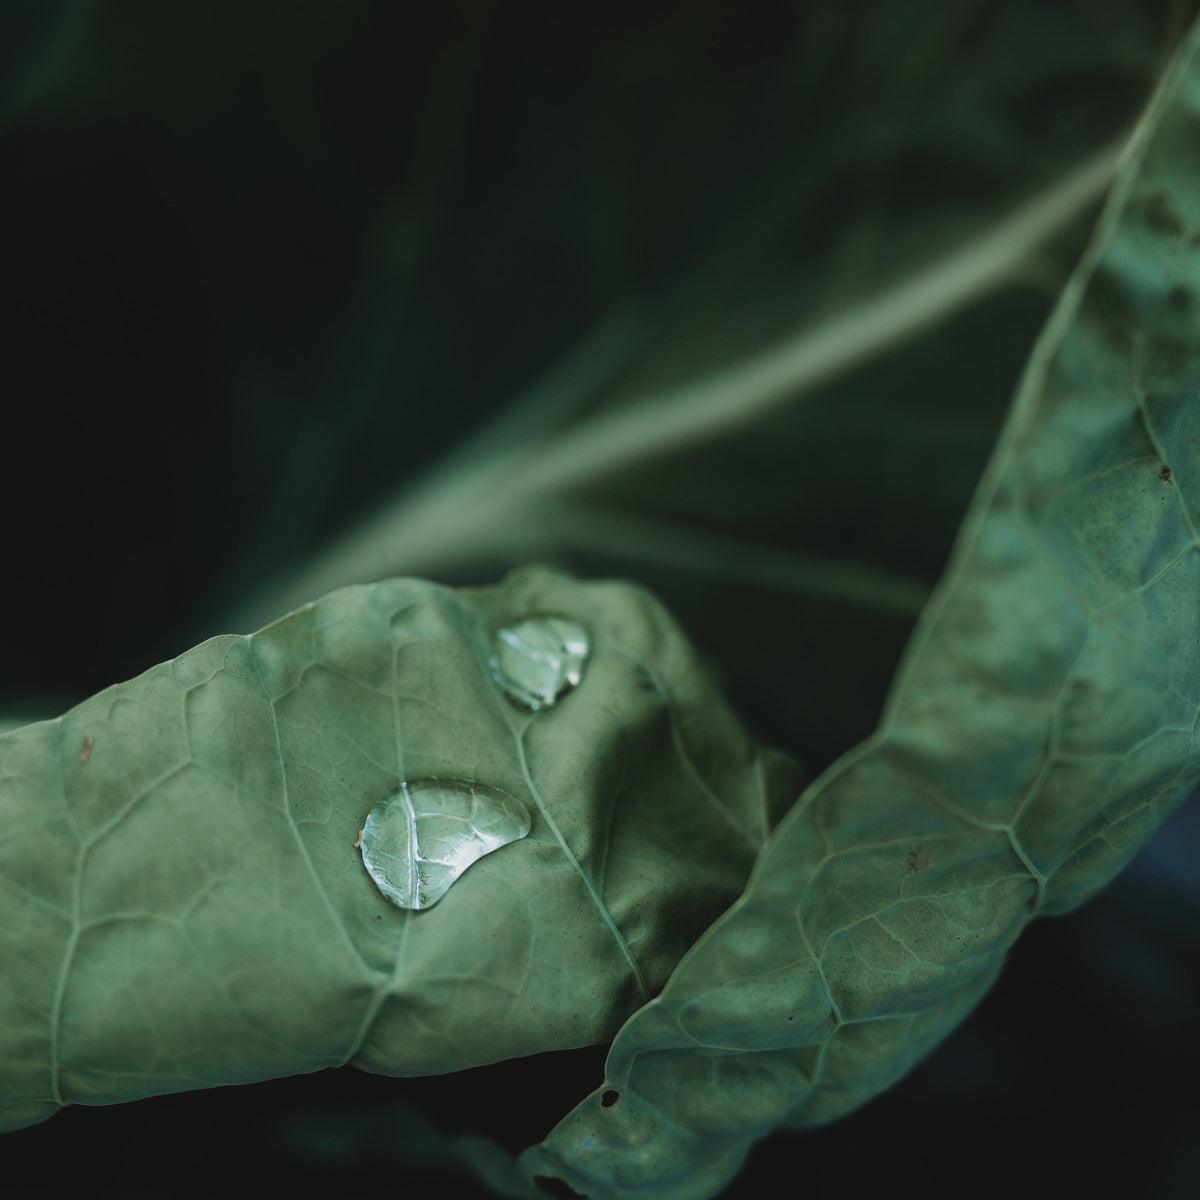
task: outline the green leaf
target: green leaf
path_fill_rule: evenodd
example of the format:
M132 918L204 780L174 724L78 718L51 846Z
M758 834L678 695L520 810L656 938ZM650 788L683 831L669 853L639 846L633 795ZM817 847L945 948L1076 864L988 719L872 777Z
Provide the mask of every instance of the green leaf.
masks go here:
M495 588L456 592L409 579L341 590L247 637L219 637L46 721L0 736L0 1006L0 1126L15 1129L72 1102L94 1104L350 1064L392 1076L443 1073L509 1057L609 1040L622 1019L657 992L687 947L739 893L768 830L798 794L799 772L785 756L757 751L720 698L679 630L647 593L625 584L580 584L545 570L525 570ZM456 779L503 791L530 810L530 833L474 861L428 911L399 910L375 888L357 848L368 812L407 780ZM591 633L592 648L579 686L536 714L512 703L494 683L489 663L495 631L537 612L565 614Z
M23 406L32 479L6 471L12 585L6 589L4 696L19 721L64 711L29 700L47 692L79 697L215 633L244 632L333 588L395 575L427 574L449 584L496 579L517 563L546 560L584 577L630 576L653 588L704 653L750 727L822 769L873 730L900 653L941 571L1033 340L1083 249L1127 131L1196 6L1193 0L1044 3L1040 0L879 0L866 13L837 0L743 8L700 0L637 22L596 20L582 39L576 18L549 4L537 22L501 22L486 2L415 12L365 3L299 6L283 40L269 12L197 1L93 0L65 5L44 48L21 60L2 129L22 183L8 190L9 375L38 379L38 402ZM406 1094L446 1130L480 1130L522 1147L551 1125L549 1089L525 1084L543 1070L575 1098L585 1086L577 1054L513 1060L506 1078L538 1097L514 1106L497 1067L413 1085ZM12 1154L96 1164L84 1141L138 1145L137 1169L148 1174L192 1128L181 1099L56 1121L6 1145ZM237 1134L259 1148L294 1095L393 1096L343 1074L189 1101L221 1116L254 1109ZM529 1192L497 1144L458 1147L500 1191ZM357 1127L339 1167L361 1168L375 1110L350 1105L326 1124ZM900 1097L858 1122L777 1150L833 1156ZM1172 1093L1137 1080L1147 1156ZM186 439L156 419L164 395L189 419ZM1073 1108L1095 1114L1100 1105L1074 1070ZM291 1167L307 1186L312 1148L298 1135ZM206 1162L211 1178L228 1172L230 1136ZM447 900L512 850L475 864ZM1082 986L1085 974L1060 961L1059 986ZM1040 1023L1023 1030L1023 1049L1048 1036ZM398 1157L428 1138L392 1139ZM732 1122L728 1169L743 1151ZM52 480L56 504L32 504ZM157 1119L173 1136L143 1137Z
M1107 883L1200 779L1200 633L1196 601L1200 588L1200 168L1200 27L1169 72L1129 147L1097 233L1032 354L1002 437L961 531L951 563L912 639L877 732L816 780L772 835L740 900L689 951L662 993L626 1022L610 1050L606 1081L523 1160L527 1175L557 1175L594 1200L646 1195L681 1200L713 1196L735 1172L753 1141L774 1128L811 1126L834 1119L887 1088L960 1022L994 981L1016 936L1035 915L1067 912Z

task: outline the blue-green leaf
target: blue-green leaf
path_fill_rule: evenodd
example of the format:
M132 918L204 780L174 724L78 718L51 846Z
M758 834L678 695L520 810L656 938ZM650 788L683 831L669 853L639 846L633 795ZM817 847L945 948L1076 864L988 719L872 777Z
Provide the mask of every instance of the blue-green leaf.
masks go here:
M1132 140L1094 240L1032 354L1008 421L936 594L918 623L877 732L814 782L764 847L744 895L688 953L662 993L623 1026L610 1053L605 1083L524 1158L527 1173L559 1176L594 1200L639 1196L691 1200L714 1195L736 1171L752 1141L778 1126L809 1126L836 1118L891 1085L961 1020L993 983L1016 936L1037 913L1066 913L1104 885L1200 779L1197 734L1200 703L1200 228L1200 33L1193 33Z

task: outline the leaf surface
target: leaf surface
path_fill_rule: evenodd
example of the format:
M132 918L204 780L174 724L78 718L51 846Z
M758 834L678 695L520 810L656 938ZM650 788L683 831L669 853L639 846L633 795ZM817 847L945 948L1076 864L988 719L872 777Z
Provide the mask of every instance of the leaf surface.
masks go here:
M594 1200L637 1196L693 1200L714 1195L736 1171L752 1141L777 1126L810 1126L838 1117L890 1086L964 1017L992 984L1014 939L1035 914L1067 912L1109 881L1199 780L1197 724L1200 708L1200 406L1200 170L1200 36L1195 30L1132 141L1093 243L1041 336L940 588L918 623L877 732L815 781L769 839L743 896L687 954L663 991L624 1025L610 1052L605 1083L524 1158L526 1173L560 1176Z
M799 793L799 772L786 757L757 751L718 696L682 635L653 599L627 584L578 584L554 573L529 569L495 588L456 592L408 579L340 590L248 637L218 637L53 719L0 737L0 961L0 1125L17 1128L72 1102L95 1104L349 1064L391 1075L426 1075L610 1038L622 1019L656 992L689 944L738 895L768 829ZM370 880L356 845L369 810L408 780L466 780L513 796L533 817L529 834L474 861L428 911L400 911ZM495 687L489 664L495 630L538 610L567 613L593 635L583 682L554 706L533 714L518 709Z
M40 691L79 697L216 632L243 631L334 588L393 575L427 574L451 584L499 578L516 563L548 560L584 576L632 575L653 588L718 668L743 720L822 769L873 730L902 649L940 571L998 433L1020 364L1084 246L1118 149L1196 2L991 0L877 0L866 14L837 0L764 8L692 3L630 31L604 20L581 42L576 21L548 5L536 39L483 4L414 15L363 4L297 17L282 55L258 53L277 33L269 18L239 10L235 37L205 3L133 4L135 21L104 0L75 6L6 108L6 146L21 165L8 246L12 376L36 376L47 403L27 406L35 483L8 472L12 572L3 689L14 724L61 713L73 700L28 703ZM550 1125L485 1071L416 1086L417 1103L446 1129L476 1129L522 1146ZM24 1139L25 1153L94 1165L103 1154L79 1151L105 1122L126 1121L140 1170L154 1173L143 1122L181 1111L168 1102L50 1124ZM143 413L160 402L167 379L175 408L200 415L183 442ZM522 1082L550 1062L578 1097L577 1060L558 1055L511 1063ZM644 1126L685 1174L693 1169L694 1135L673 1141L651 1117ZM1157 1088L1127 1127L1159 1134L1171 1089ZM58 506L30 504L49 480L88 517L64 530ZM91 633L77 637L80 580L122 581L90 603ZM776 1151L833 1155L857 1124ZM47 850L24 830L11 846L17 879ZM238 1132L258 1148L277 1115L273 1098ZM489 1147L490 1178L527 1195L499 1146ZM23 734L27 775L47 780L58 744L35 756ZM1075 1113L1097 1112L1096 1092L1073 1070ZM512 845L472 867L445 900L513 854ZM44 1100L15 1101L9 1125L51 1110ZM303 1137L291 1162L307 1187L313 1140ZM99 755L113 739L84 733L77 754ZM1018 1042L1027 1058L1046 1046L1041 1025ZM206 1101L225 1114L254 1101L228 1094ZM1062 958L1060 985L1082 985L1085 973ZM906 1133L929 1150L945 1125ZM909 888L935 866L922 846ZM340 1075L293 1085L354 1088ZM213 69L222 76L224 105L211 105ZM743 1152L733 1119L726 1166ZM86 852L85 889L102 844ZM962 640L984 634L964 618Z

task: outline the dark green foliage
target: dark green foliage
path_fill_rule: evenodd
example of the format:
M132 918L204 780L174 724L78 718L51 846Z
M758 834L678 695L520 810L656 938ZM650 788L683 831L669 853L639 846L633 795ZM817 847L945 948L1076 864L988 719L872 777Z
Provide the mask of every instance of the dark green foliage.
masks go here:
M133 674L67 714L0 739L6 1018L0 1082L12 1128L73 1100L105 1101L353 1062L413 1076L612 1039L605 1079L578 1073L572 1096L597 1089L517 1165L492 1142L442 1138L409 1113L405 1157L467 1161L498 1190L688 1200L716 1195L768 1130L826 1123L894 1084L973 1009L1032 916L1069 911L1109 881L1196 783L1199 286L1196 73L1186 52L1168 72L1192 4L817 3L608 8L586 28L558 5L520 20L497 6L243 5L112 1L13 9L5 110L7 366L24 422L2 478L10 539L3 693L14 727ZM377 898L352 848L356 821L407 770L410 753L428 774L487 775L538 811L531 835L482 861L430 912L404 915ZM485 642L497 624L549 603L637 654L613 675L602 654L566 704L520 721L489 684ZM535 571L474 591L530 560L649 586L682 623L687 639L643 592ZM783 756L758 754L712 682L757 737L796 752L817 777L806 791ZM429 636L397 641L385 618L410 605ZM506 939L538 928L518 980ZM206 709L196 744L180 696ZM534 855L533 882L502 895ZM752 838L724 837L726 810Z

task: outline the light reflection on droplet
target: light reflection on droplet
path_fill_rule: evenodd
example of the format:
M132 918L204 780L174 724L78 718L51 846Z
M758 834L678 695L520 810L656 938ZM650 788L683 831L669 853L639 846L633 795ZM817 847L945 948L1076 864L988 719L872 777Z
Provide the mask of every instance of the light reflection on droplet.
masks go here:
M536 615L499 630L494 637L491 664L493 677L507 696L520 706L533 711L552 705L568 691L580 683L590 650L590 640L587 630L576 622L562 616Z
M453 779L425 779L403 783L372 808L363 825L360 838L363 863L379 890L398 907L409 909L425 909L436 903L473 863L488 853L526 836L531 828L530 812L515 796L489 785Z

